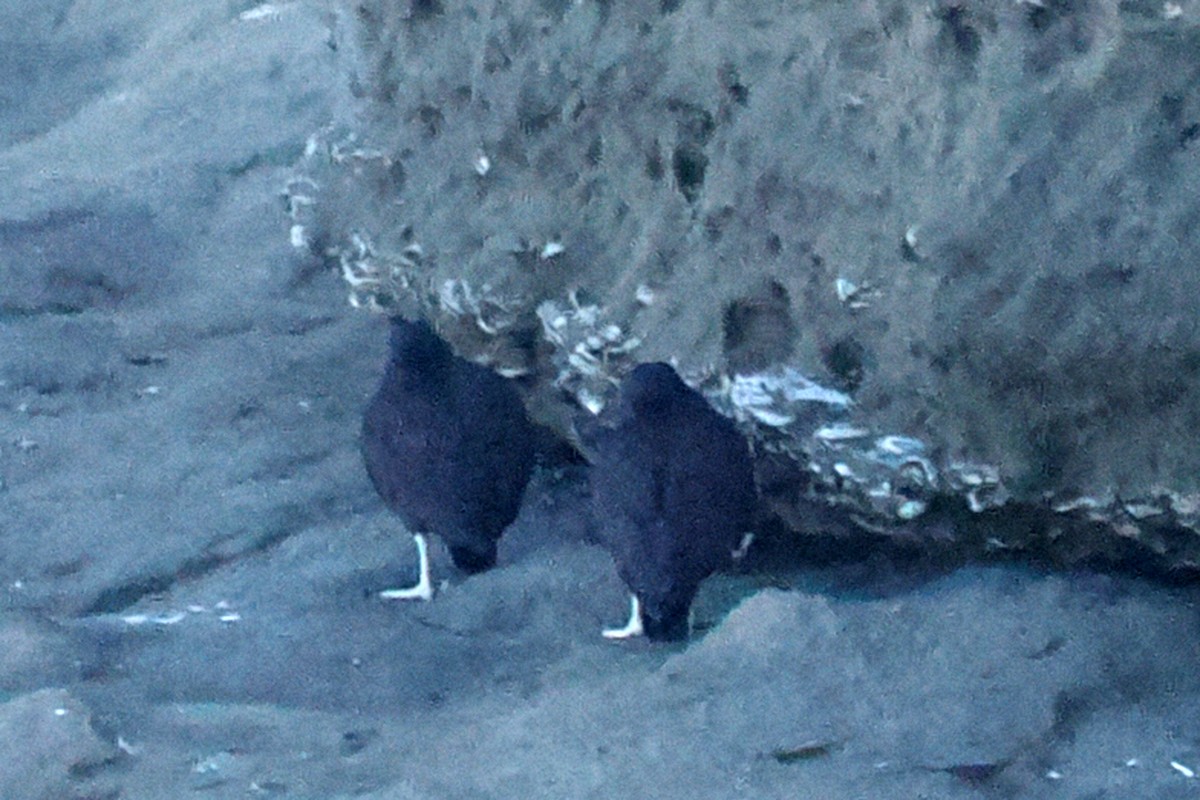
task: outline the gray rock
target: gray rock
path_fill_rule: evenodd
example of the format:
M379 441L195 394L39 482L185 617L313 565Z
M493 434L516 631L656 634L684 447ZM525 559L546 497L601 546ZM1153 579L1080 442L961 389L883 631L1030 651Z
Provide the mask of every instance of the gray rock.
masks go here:
M346 38L329 47L326 20L349 32L354 20L322 14L323 1L168 4L15 0L0 7L2 102L0 241L0 644L3 648L4 797L103 798L390 797L795 797L797 785L819 797L1013 797L1184 797L1195 788L1177 767L1200 770L1197 594L1078 571L1049 577L1016 570L972 570L927 583L888 565L799 570L795 559L756 575L713 575L695 601L700 638L687 647L613 647L594 632L624 610L622 587L607 555L591 541L583 477L541 473L500 545L499 568L450 586L438 603L397 608L365 596L413 558L363 472L355 436L386 345L361 314L340 307L346 288L308 252L291 252L286 208L278 196L310 132L341 113ZM918 500L927 461L942 488L948 457L917 429L865 425L870 368L857 391L832 379L808 353L815 330L800 275L754 284L755 257L711 274L718 294L738 274L754 286L728 316L737 333L725 349L721 315L697 320L709 288L688 275L701 261L656 260L656 208L633 197L650 233L628 250L663 268L653 285L597 283L541 301L497 336L506 308L480 295L487 272L464 284L430 227L363 239L362 252L400 252L398 280L439 291L403 294L404 303L463 309L443 321L460 351L527 374L546 415L561 407L553 377L583 405L606 402L607 376L672 352L713 403L758 429L759 468L777 468L771 484L777 504L823 481L837 463L873 481L902 470L906 500ZM917 22L888 8L887 34L850 41L868 10L804 9L806 26L753 30L735 40L688 1L667 0L627 29L671 73L710 81L703 60L762 49L784 30L803 31L815 44L796 58L849 80L870 80L862 47L922 48ZM499 80L516 64L525 83L539 80L527 53L558 40L557 15L594 14L597 4L538 3L544 24L523 3L503 7L510 40L444 49ZM867 286L880 273L812 284L854 320L872 320L889 298ZM1135 48L1118 40L1106 71L1156 60L1115 107L1171 76L1151 28ZM1089 36L1021 5L995 12L1024 15L1072 54ZM318 198L353 191L375 168L361 157L356 168L328 169ZM560 253L546 241L527 263L541 274L582 250L564 231ZM592 63L638 66L592 38L576 47L581 72ZM750 110L776 62L738 61ZM424 1L394 23L418 35L447 4ZM726 350L734 380L697 381L706 353ZM935 266L939 230L926 224L907 263ZM842 141L814 124L787 140L805 153ZM1019 514L983 514L996 533L1047 530ZM709 149L706 185L676 206L700 207L729 150ZM322 254L321 212L358 207L325 202L297 237ZM1161 7L1127 3L1120 18L1158 27ZM1036 127L1060 112L1040 91L1028 98ZM507 226L522 213L519 190L491 208ZM807 165L825 182L855 174L826 158ZM489 177L524 169L511 155L490 153ZM578 197L531 198L576 220ZM990 504L984 471L955 489ZM396 214L415 187L398 196L380 182L379 206ZM983 54L998 31L964 16L947 18L977 28ZM679 345L700 324L716 332L693 352ZM1179 51L1193 45L1188 9L1175 27ZM1144 534L1151 505L1122 497ZM999 772L980 787L962 776L991 762ZM912 58L912 86L933 86L929 67ZM1104 513L1088 495L1068 501L1081 516ZM704 232L680 245L727 252ZM630 4L608 4L611 26L628 19ZM683 45L666 50L659 12ZM597 261L598 274L622 281L615 261ZM1075 80L1088 80L1087 62L1070 55ZM571 285L591 261L556 276ZM432 556L446 570L451 558L438 541ZM883 87L904 86L911 74L898 70ZM891 341L867 327L860 344ZM45 755L46 774L21 771ZM622 163L608 159L593 188ZM497 232L489 247L521 245ZM635 95L612 95L639 114Z
M3 605L49 613L118 611L139 598L275 541L308 522L370 497L351 443L364 398L341 388L365 386L380 356L364 321L330 313L338 298L331 285L313 284L313 264L292 253L279 194L311 131L326 121L344 92L324 17L315 5L281 4L275 18L246 17L240 8L219 3L174 10L21 1L0 9L0 36L12 58L0 60L6 116L0 127L0 171L9 190L0 195L0 518L4 519Z
M46 689L15 698L0 706L0 748L5 754L6 763L0 774L0 795L10 800L53 800L76 796L90 785L92 771L117 755L117 749L99 737L91 727L88 709L64 689Z
M295 213L302 243L338 261L360 302L391 303L460 322L459 351L541 378L532 404L545 420L562 419L559 391L596 412L631 363L674 359L688 381L728 407L738 380L775 382L771 396L738 409L764 449L786 454L807 477L770 500L787 518L816 496L850 507L871 527L902 527L947 495L973 513L1013 503L1047 511L1075 509L1074 518L1144 542L1176 564L1200 564L1200 453L1189 443L1200 415L1200 340L1191 303L1200 287L1195 191L1200 120L1191 66L1200 38L1196 18L1150 3L884 5L852 16L840 7L683 2L615 4L516 2L498 17L467 7L372 0L342 28L344 51L354 54L365 120L316 138L301 172L322 188ZM811 415L811 401L787 401L785 374L846 394L824 419L846 426L833 436Z
M51 624L31 616L8 612L0 615L0 692L17 693L43 688L48 685L61 685L78 675L77 657L68 636Z

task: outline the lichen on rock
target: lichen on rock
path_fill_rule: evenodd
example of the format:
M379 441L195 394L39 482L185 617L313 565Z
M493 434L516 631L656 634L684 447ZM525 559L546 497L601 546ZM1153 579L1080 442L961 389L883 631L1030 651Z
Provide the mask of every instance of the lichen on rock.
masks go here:
M953 498L968 515L1014 502L1074 516L1087 498L1112 531L1166 526L1195 531L1200 451L1185 445L1200 423L1200 340L1191 299L1200 291L1200 230L1194 225L1200 109L1191 90L1200 26L1193 15L1103 0L1069 4L886 3L806 5L712 2L446 4L362 0L340 27L362 113L308 149L292 241L331 258L371 302L444 319L455 347L510 374L532 375L544 418L563 395L595 412L622 373L636 362L668 359L774 452L786 452L839 502L883 528L916 520L936 498ZM796 425L788 402L729 403L730 391L786 373L847 398L821 408L824 424ZM1200 539L1193 537L1173 561L1200 564Z

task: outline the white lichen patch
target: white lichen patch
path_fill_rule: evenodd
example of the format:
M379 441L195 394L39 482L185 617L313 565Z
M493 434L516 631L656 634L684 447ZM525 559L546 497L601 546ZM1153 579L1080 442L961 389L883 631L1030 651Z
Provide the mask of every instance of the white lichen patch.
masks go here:
M121 616L119 620L127 626L136 627L147 625L166 626L176 625L190 618L199 618L214 611L220 612L215 618L220 622L226 624L241 621L242 617L238 612L232 610L231 605L226 601L219 601L210 609L200 604L189 604L183 609L177 609L158 614L134 613Z
M870 431L864 428L844 423L836 423L820 427L814 434L814 438L826 444L837 444L865 439L870 436Z
M351 306L381 312L391 307L396 297L410 292L422 262L423 250L418 244L407 245L398 253L384 253L377 249L373 242L365 233L356 231L351 234L349 242L342 246L331 249L331 254L337 256L342 277L350 287L349 302Z
M870 514L879 530L887 530L882 521L909 522L925 514L943 482L937 466L928 455L925 443L915 438L896 434L880 435L847 418L853 411L854 401L845 393L820 385L791 367L775 367L761 372L722 378L719 388L708 396L715 406L742 424L755 441L755 446L766 451L782 453L806 465L825 497L840 497L849 506ZM980 504L986 491L995 488L980 471L973 473Z
M316 182L307 176L299 176L288 181L281 192L286 215L293 222L289 228L289 240L294 249L308 250L311 244L308 232L314 221L315 194L320 188Z
M289 229L289 242L292 247L297 250L306 250L310 247L310 242L306 227L300 224L293 224Z
M438 288L437 297L440 310L455 317L470 317L478 329L489 336L495 337L514 325L518 318L519 303L502 297L490 284L485 283L475 289L468 281L460 279L446 279Z
M285 3L264 3L253 7L239 13L238 20L244 22L273 21L278 20L283 14L297 6L293 1Z
M752 422L770 428L787 428L802 419L812 419L814 407L828 407L835 415L853 404L848 395L815 383L791 367L777 367L765 371L748 375L735 375L722 381L718 394L728 405L735 419L744 422Z
M1009 495L1001 480L998 468L992 465L955 461L945 469L947 481L951 490L965 497L971 511L977 513L1002 506L1008 501Z
M539 259L544 261L552 259L565 252L565 246L561 241L551 240L545 243L538 252Z
M833 284L838 300L851 310L859 310L869 307L872 300L879 296L880 292L869 284L864 282L860 285L843 277L838 277Z
M553 301L544 301L536 310L546 340L554 346L553 361L558 369L553 385L571 392L580 406L594 414L600 414L606 403L606 399L617 384L620 376L633 362L629 355L641 345L640 337L628 333L618 325L605 321L603 310L598 305L581 303L576 292L570 292L566 305Z
M476 153L472 163L473 170L480 177L484 177L491 171L492 165L490 158L481 150Z

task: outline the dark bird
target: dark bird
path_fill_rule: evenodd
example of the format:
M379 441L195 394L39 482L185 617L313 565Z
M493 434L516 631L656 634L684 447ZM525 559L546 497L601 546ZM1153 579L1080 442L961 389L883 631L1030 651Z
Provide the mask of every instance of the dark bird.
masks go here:
M582 437L592 451L591 490L601 538L612 554L620 577L633 593L631 619L625 628L603 632L610 639L644 634L657 641L686 638L690 606L702 580L727 563L751 525L756 496L749 446L732 422L715 411L700 394L686 385L669 364L651 363L637 366L622 382L619 398Z
M495 566L499 536L517 515L534 462L534 432L518 393L506 380L487 369L456 356L426 322L409 322L397 317L391 319L390 355L381 384L363 415L362 450L367 472L382 499L413 533L420 560L420 578L415 587L382 591L381 596L391 599L431 599L432 593L425 533L435 533L445 541L456 566L471 575Z

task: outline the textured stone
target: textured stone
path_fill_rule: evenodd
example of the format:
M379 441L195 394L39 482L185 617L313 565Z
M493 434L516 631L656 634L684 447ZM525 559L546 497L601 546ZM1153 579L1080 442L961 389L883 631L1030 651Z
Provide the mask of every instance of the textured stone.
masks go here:
M295 212L303 243L338 260L361 302L389 302L463 322L454 341L460 351L540 378L533 405L544 419L562 418L559 389L596 411L630 363L674 359L685 378L728 408L733 375L774 377L782 396L795 391L780 375L804 376L853 400L834 407L776 398L739 415L764 448L790 457L803 476L771 499L784 514L815 497L831 498L885 527L912 521L947 494L975 512L1011 502L1101 520L1110 532L1146 539L1175 563L1200 563L1195 529L1200 452L1189 444L1200 420L1200 338L1195 319L1200 111L1193 90L1200 31L1194 15L1169 13L1155 3L862 3L855 6L686 1L607 4L515 2L503 8L369 0L344 27L346 51L356 53L363 120L313 139L304 172L320 186L318 203Z
M75 797L90 785L89 773L116 754L116 748L104 741L92 730L87 709L63 689L46 689L16 698L0 706L0 742L6 757L5 769L0 772L0 795L11 800L46 800Z

